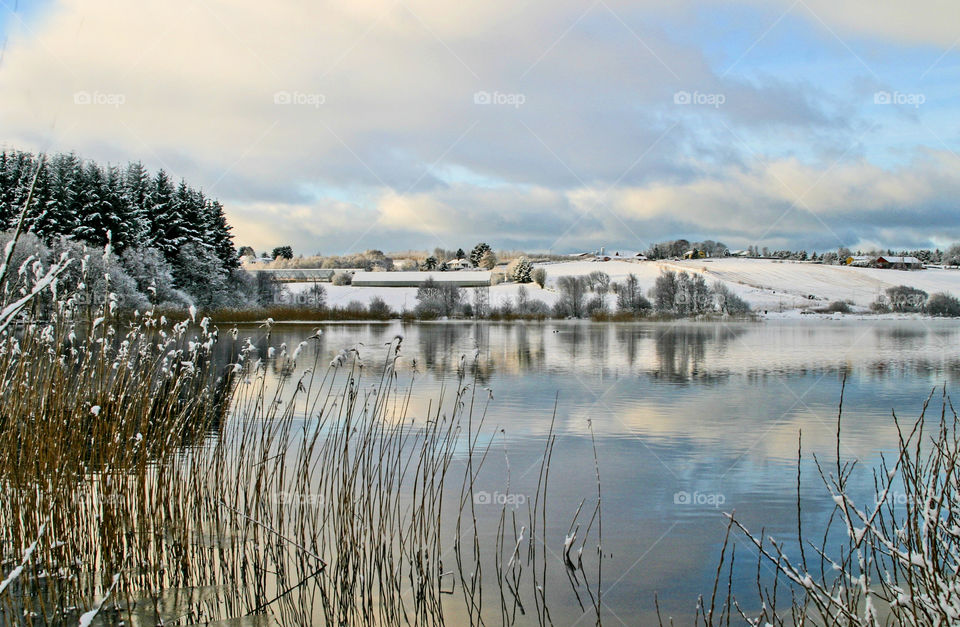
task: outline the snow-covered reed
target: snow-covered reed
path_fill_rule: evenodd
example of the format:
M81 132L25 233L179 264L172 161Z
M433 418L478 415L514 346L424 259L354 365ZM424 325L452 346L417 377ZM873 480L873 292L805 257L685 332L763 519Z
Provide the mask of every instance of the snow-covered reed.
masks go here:
M383 361L362 362L356 346L327 364L310 345L317 333L295 347L278 346L260 356L257 345L270 346L272 321L267 319L257 342L240 338L237 329L222 330L192 310L171 318L149 310L119 317L110 293L99 299L82 298L88 280L71 287L57 283L59 266L27 265L0 275L0 312L10 312L0 332L0 574L0 623L56 624L100 620L130 624L186 624L263 615L281 624L441 624L450 612L476 623L497 612L509 624L533 606L537 624L550 623L546 589L546 486L553 441L550 437L534 506L521 521L513 511L509 538L505 506L494 550L481 546L477 520L472 511L474 484L487 450L478 450L487 397L464 374L447 403L438 400L415 422L408 414L412 393L399 384L394 368L403 340L398 336L386 346ZM483 598L480 563L492 559L499 590ZM266 356L282 364L279 383L268 382ZM453 460L465 451L468 460L461 474ZM457 538L443 535L445 515ZM444 488L453 479L461 494ZM570 571L587 573L571 560Z
M801 524L799 469L797 479L797 529L801 546L792 548L764 533L750 530L731 514L710 600L700 599L696 624L721 625L742 621L754 625L951 625L960 623L960 421L944 387L938 412L927 413L933 394L928 398L918 419L905 426L893 415L899 437L895 454L885 455L872 471L873 497L859 503L851 494L856 462L841 462L842 397L837 422L836 462L828 464L814 456L819 476L834 504L826 529L806 529ZM735 545L730 547L735 535L743 535L750 553L757 555L757 605L742 606L731 592ZM760 567L765 564L772 575L766 576ZM798 444L798 465L802 450Z

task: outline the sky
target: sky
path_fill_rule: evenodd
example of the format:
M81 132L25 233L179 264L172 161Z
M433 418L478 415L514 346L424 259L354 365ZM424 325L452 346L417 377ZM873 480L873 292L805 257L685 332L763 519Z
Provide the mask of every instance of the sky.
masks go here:
M8 150L69 151L103 162L143 161L223 201L238 244L262 250L289 244L300 254L468 247L485 240L496 248L564 253L597 248L643 250L653 242L676 238L720 240L729 246L803 249L943 247L960 240L960 4L954 0L672 0L497 1L367 0L308 2L233 0L0 0L0 145Z

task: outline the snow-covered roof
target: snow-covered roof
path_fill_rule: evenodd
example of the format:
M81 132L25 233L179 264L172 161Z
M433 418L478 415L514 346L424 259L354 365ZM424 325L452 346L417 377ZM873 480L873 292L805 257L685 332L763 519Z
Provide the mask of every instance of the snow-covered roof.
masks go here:
M353 275L352 286L362 286L407 287L418 286L430 278L439 283L452 283L464 287L490 285L491 272L487 271L428 272L412 271L402 271L398 272L358 272Z
M878 261L882 260L892 264L903 264L914 265L923 263L918 258L910 256L893 256L883 255L878 258Z

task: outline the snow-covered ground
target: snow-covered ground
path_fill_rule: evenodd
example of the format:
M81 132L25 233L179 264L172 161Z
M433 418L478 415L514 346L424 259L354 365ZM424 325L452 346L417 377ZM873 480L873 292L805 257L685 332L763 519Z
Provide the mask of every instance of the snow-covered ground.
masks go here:
M559 298L555 288L558 277L588 274L595 271L606 272L614 283L621 281L629 274L635 274L645 290L651 287L663 269L703 274L709 284L719 280L751 304L754 310L774 314L796 315L802 310L822 307L834 300L852 301L855 306L866 308L889 287L905 285L921 289L929 293L946 292L960 297L960 270L932 269L913 271L887 270L753 259L724 258L678 261L607 262L579 261L541 264L548 276L546 289L533 284L526 284L528 296L552 305ZM375 296L382 297L395 311L412 310L416 304L416 287L370 287L336 286L324 283L328 304L341 306L355 300L365 304ZM507 299L515 301L519 284L506 283L490 287L490 303L495 306ZM294 294L308 290L312 284L294 284L286 286Z

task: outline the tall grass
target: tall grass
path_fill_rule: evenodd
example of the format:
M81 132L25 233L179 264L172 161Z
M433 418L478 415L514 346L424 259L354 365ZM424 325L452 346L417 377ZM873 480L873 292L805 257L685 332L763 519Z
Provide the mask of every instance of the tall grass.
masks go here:
M858 465L841 459L843 397L837 419L835 463L826 463L814 456L819 477L834 506L825 528L808 530L802 526L799 464L802 457L802 439L798 445L797 506L797 534L801 544L794 550L763 532L752 531L731 514L711 595L698 603L697 625L729 625L731 621L755 625L952 625L960 623L960 420L944 387L939 411L928 413L933 395L927 399L917 420L904 424L893 414L899 439L894 454L882 456L878 466L869 471L873 485L873 498L859 503L852 494L851 484ZM735 541L742 537L751 553L757 555L756 582L757 605L742 606L730 591L735 559ZM765 564L770 575L762 575Z
M464 373L446 398L437 398L423 415L411 415L411 388L402 384L394 368L403 344L400 336L373 357L348 347L327 364L309 346L316 334L295 347L271 347L271 324L264 324L260 341L245 340L192 313L175 320L151 311L118 317L114 299L80 298L84 284L69 289L56 283L58 268L35 265L0 276L6 324L0 319L0 584L0 623L52 624L99 619L130 624L188 624L260 615L285 625L310 624L442 625L448 615L475 625L490 620L548 622L547 550L570 553L569 541L545 537L547 481L554 438L549 436L536 497L525 513L503 509L492 549L481 542L473 490L493 438L481 438L489 397ZM592 520L579 542L599 541L599 490ZM589 578L582 559L569 559L569 571L579 578ZM278 381L268 374L268 362L280 364ZM584 607L599 616L599 599Z

